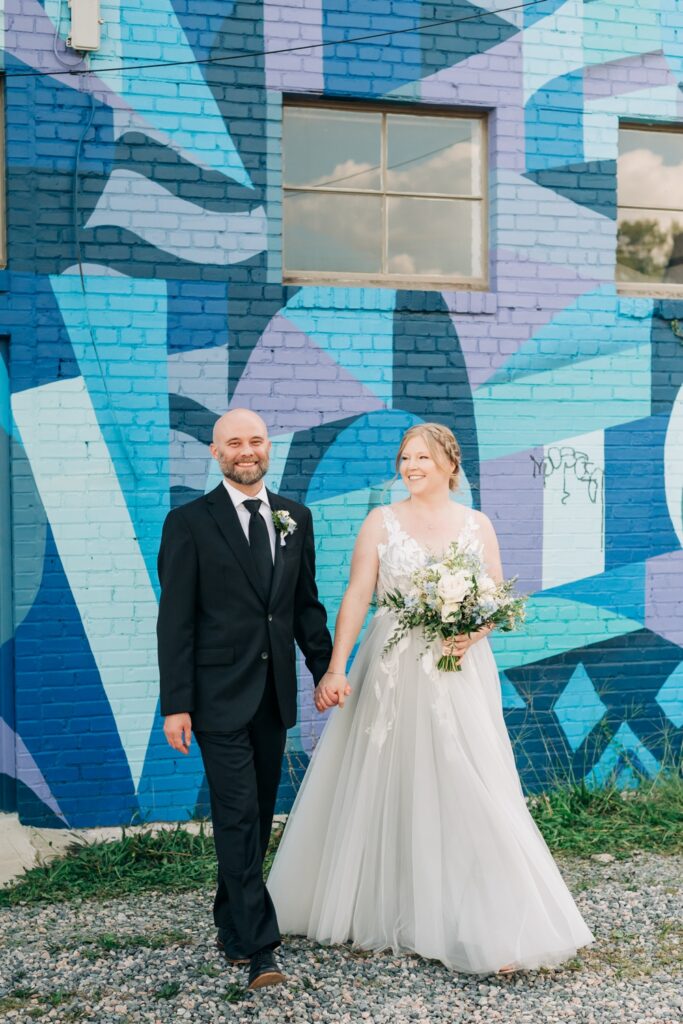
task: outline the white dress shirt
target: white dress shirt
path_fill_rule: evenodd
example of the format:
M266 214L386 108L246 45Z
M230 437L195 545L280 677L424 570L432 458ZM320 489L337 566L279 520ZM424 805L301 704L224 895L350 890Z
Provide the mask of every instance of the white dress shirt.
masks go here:
M275 547L277 539L276 532L265 484L255 496L249 496L231 485L227 480L223 478L224 485L233 503L248 542L249 539L249 527L250 513L244 504L245 500L260 499L262 503L259 512L266 524L271 546L271 554L274 562L275 556Z

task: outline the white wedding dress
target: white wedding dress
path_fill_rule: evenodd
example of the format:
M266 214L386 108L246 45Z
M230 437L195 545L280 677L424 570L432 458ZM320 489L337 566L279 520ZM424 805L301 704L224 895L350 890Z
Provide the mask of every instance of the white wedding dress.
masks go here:
M557 965L593 940L525 803L503 717L498 673L488 639L477 642L465 653L460 673L441 673L435 667L438 645L429 650L416 629L386 655L382 650L396 620L391 612L381 608L372 618L348 676L352 692L343 709L333 708L292 808L268 882L282 933L305 935L322 943L352 942L355 948L414 952L464 972L490 973L507 964L522 968ZM378 594L407 587L410 574L428 558L427 552L401 528L392 509L384 507L386 542L379 545ZM475 518L470 512L460 542L477 546Z

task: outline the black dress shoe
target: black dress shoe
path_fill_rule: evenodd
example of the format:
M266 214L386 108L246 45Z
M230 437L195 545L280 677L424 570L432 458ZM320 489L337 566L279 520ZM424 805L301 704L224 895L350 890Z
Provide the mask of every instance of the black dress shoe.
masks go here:
M248 989L252 991L264 987L281 983L285 981L285 975L281 972L271 949L262 949L252 955L250 962Z
M238 947L236 935L228 929L219 928L216 938L216 946L225 957L229 964L240 965L249 963L250 959L248 955L240 951Z

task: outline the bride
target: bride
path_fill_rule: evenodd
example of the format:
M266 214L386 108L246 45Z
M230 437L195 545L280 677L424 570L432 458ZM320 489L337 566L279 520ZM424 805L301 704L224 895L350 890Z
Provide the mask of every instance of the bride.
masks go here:
M346 663L363 624L372 595L408 587L411 573L458 538L477 549L495 581L503 579L498 544L489 518L450 501L449 492L457 487L461 451L452 432L440 424L422 423L405 432L397 457L397 467L410 495L405 501L372 510L359 532L352 559L350 580L339 611L330 669L316 689L314 700L319 712L336 705L318 743L291 812L268 882L282 931L329 943L352 942L356 948L415 952L457 970L482 974L557 965L593 940L526 805L503 717L498 673L485 629L452 642L462 670L446 674L435 668L441 641L434 642L433 658L425 658L425 641L416 629L386 654L382 650L395 624L393 613L382 607L371 620L346 680Z

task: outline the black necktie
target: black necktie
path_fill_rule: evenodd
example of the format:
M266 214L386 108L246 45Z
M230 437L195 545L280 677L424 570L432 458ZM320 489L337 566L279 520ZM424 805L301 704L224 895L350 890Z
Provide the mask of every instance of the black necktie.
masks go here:
M266 589L266 593L270 592L273 568L272 550L267 526L260 512L260 507L262 503L260 499L250 499L243 502L250 514L248 534L250 547L255 564Z

